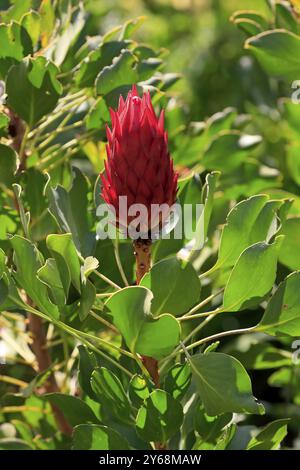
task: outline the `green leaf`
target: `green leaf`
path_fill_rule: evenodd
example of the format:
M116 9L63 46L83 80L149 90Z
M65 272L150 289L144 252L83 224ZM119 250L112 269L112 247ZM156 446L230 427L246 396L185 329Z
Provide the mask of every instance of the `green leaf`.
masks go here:
M6 257L5 253L1 248L0 250L0 275L2 276L5 271L6 265Z
M149 58L139 61L139 62L137 66L137 72L139 80L140 81L144 81L152 77L154 73L162 67L163 63L161 59L154 57L150 58Z
M299 24L297 20L295 15L292 10L291 5L286 4L282 3L276 3L275 6L275 14L276 28L280 28L288 30L297 34L299 34L300 29Z
M34 437L31 429L29 425L23 421L15 419L12 419L11 422L16 429L21 438L25 440L30 446Z
M23 303L19 295L17 288L15 284L11 278L10 272L6 265L7 258L3 250L0 249L0 305L2 310L5 310L13 308L14 310L19 308Z
M91 384L91 377L94 370L97 365L97 360L93 352L89 351L85 346L78 346L79 354L79 369L78 378L80 386L85 393L94 400L96 396L92 389Z
M183 179L178 182L178 198L181 204L186 203L193 204L200 203L202 195L203 187L201 180L198 174L192 174Z
M203 187L202 194L202 202L204 205L204 231L203 236L205 242L206 239L213 208L214 199L214 195L220 175L220 172L212 172L206 176L205 183Z
M24 289L30 298L45 315L57 319L59 316L58 308L50 301L46 285L40 281L37 275L38 270L43 266L43 259L41 254L35 246L28 240L18 235L15 235L9 240L14 250L14 262L16 267L16 271L14 271L13 275L20 287Z
M299 78L300 68L300 37L297 35L289 31L281 29L273 29L275 30L266 31L253 37L248 39L245 44L245 48L246 48L253 52L263 68L271 75L279 77L284 77L291 80Z
M95 258L91 257L86 258L82 267L80 263L76 248L72 238L71 234L53 235L48 236L46 240L47 246L49 250L55 259L55 263L60 277L60 284L53 276L54 285L51 287L63 287L65 297L67 300L70 293L70 287L71 283L76 288L77 292L81 294L78 312L80 320L83 321L88 315L92 307L96 297L96 289L92 282L87 279L91 272L97 268L98 262Z
M236 23L237 20L243 19L247 19L252 21L259 25L262 30L264 30L268 28L268 23L264 16L263 16L259 13L253 10L241 10L234 12L230 19L232 22Z
M55 259L50 258L46 260L46 262L37 272L37 277L45 284L49 287L52 293L53 297L53 301L56 305L61 306L65 304L67 299L58 268Z
M10 122L10 120L6 113L0 112L0 137L2 137L6 135L8 131L8 127Z
M41 20L40 16L36 11L32 10L28 11L30 12L25 13L21 20L21 25L25 28L31 39L33 45L36 45L39 39L40 34L41 30Z
M109 111L107 106L103 97L100 96L90 108L85 118L85 123L88 130L95 129L99 129L105 125L110 119ZM99 161L98 149L97 147L97 158Z
M220 344L220 341L217 341L213 342L206 347L203 352L204 354L208 354L208 353L216 351Z
M49 235L46 240L47 246L49 250L55 259L59 271L66 296L68 296L71 281L79 293L81 290L80 284L81 274L81 268L76 248L72 238L72 235L67 233L59 235L53 234Z
M138 81L138 76L137 72L135 68L137 61L136 57L128 50L124 50L114 62L112 65L104 67L100 72L97 77L96 82L96 88L97 94L101 95L105 95L109 93L114 89L122 87L126 85L130 86Z
M34 376L34 377L26 387L20 390L18 396L20 396L27 399L27 398L32 397L36 389L42 387L45 382L49 379L49 377L53 372L53 364L48 368L46 369Z
M268 196L264 195L255 195L237 204L228 214L225 225L223 229L219 249L218 260L215 267L221 267L223 268L233 266L243 251L252 244L262 241L268 241L276 230L272 230L275 221L275 228L278 217L276 211L281 208L284 202L279 200L268 201ZM243 228L241 231L241 225Z
M184 204L191 204L193 208L193 212L192 216L196 214L195 205L202 203L203 189L202 183L198 174L193 174L178 182L178 201L182 207L182 211L184 211ZM185 240L184 237L179 238L174 236L175 234L175 230L173 230L170 235L170 239L160 239L153 245L152 254L152 258L154 262L158 261L172 254L178 253L178 252L189 240ZM193 225L197 234L198 234L196 223L198 222L193 219ZM203 226L199 231L200 237L204 238L203 233ZM206 180L210 179L212 175L207 175ZM200 216L200 224L203 211ZM213 191L211 194L213 198Z
M293 134L292 137L297 139L300 136L299 131L298 122L300 114L299 105L298 107L297 101L293 103L293 100L289 98L281 98L279 101L280 108L282 112L282 115L287 122L288 125ZM293 141L290 143L294 143Z
M259 329L271 335L278 336L287 335L295 337L300 336L300 272L296 272L291 274L281 283L269 302L264 315L259 325Z
M206 124L206 132L207 136L211 137L220 132L225 130L229 130L232 126L234 122L237 117L237 113L236 108L228 107L223 110L214 114L207 119Z
M226 427L219 436L216 442L211 442L207 441L205 442L201 436L197 438L192 450L224 450L228 449L232 441L236 434L237 429L237 425L234 423ZM217 428L219 424L222 424L223 418L225 422L227 414L225 414L218 417L211 418L206 415L208 419L212 419L212 429L215 421Z
M6 266L6 257L4 252L0 248L0 306L5 301L8 295L9 291L5 276Z
M2 184L10 188L15 179L14 175L16 171L17 167L17 155L15 151L10 147L0 143L0 185Z
M269 27L268 23L264 17L254 11L248 10L241 10L243 11L238 11L233 14L230 19L233 23L247 34L251 36L259 33L263 31Z
M72 427L85 423L97 423L98 420L92 410L84 401L77 397L71 395L67 395L62 393L50 393L43 395L43 398L51 403L51 404L57 406L61 410L65 417Z
M203 405L202 404L198 407L194 420L195 424L195 428L197 432L201 438L202 442L216 444L216 443L220 436L224 427L228 425L232 419L232 413L228 413L222 414L218 416L208 416L205 412Z
M62 92L62 87L56 77L58 70L55 65L41 56L34 58L28 58L10 68L6 82L6 89L8 96L8 103L16 113L26 121L30 127L31 127L45 115L51 112L56 105L59 97Z
M300 392L299 383L300 371L299 367L295 367L295 364L290 364L290 367L284 367L275 371L274 373L269 376L268 380L268 384L272 387L279 387L280 389L284 389L288 390L293 403L296 405L300 405ZM295 344L296 348L298 344L296 340Z
M77 2L80 3L76 9L76 3L70 12L69 8L68 14L67 12L68 18L59 33L55 35L55 44L52 43L52 57L55 64L59 65L63 64L66 58L67 54L71 52L72 45L74 45L86 23L87 15L85 11L81 2Z
M34 446L25 441L21 439L15 438L3 438L1 439L0 440L0 450L5 450L9 451L16 450L33 450Z
M110 41L102 44L96 49L90 52L83 62L75 75L75 81L78 86L83 87L92 87L98 74L103 68L112 64L114 58L120 55L121 51L127 47L127 41Z
M73 180L70 190L68 191L62 186L52 187L49 180L45 190L49 203L49 208L50 212L63 232L71 233L77 249L83 256L88 256L93 252L96 241L95 233L90 232L90 222L88 202L89 183L86 177L76 168L72 168Z
M124 40L125 39L129 39L137 29L139 29L146 19L146 17L144 16L139 16L139 17L132 19L131 19L124 23L124 24L120 33L120 39Z
M140 407L144 401L146 399L149 397L151 392L150 385L143 376L136 374L135 374L132 378L129 384L129 388L128 391L129 397L132 403L135 407Z
M0 63L2 58L10 58L15 59L18 61L22 60L22 58L32 53L32 45L30 37L24 27L14 21L9 24L0 24L0 41L1 45L0 56Z
M48 207L46 199L44 196L44 188L47 181L46 175L36 169L37 168L32 167L27 169L22 175L22 186L24 189L24 199L28 205L32 219L39 219L39 222L41 222L40 216Z
M18 206L18 210L22 227L25 235L29 240L30 236L30 222L31 218L30 216L30 212L26 212L24 207L23 200L23 192L22 187L18 184L15 183L12 185L14 193Z
M109 313L112 317L113 322L117 327L123 336L128 347L132 352L150 356L159 359L169 354L179 342L180 334L180 325L172 315L164 314L154 319L150 313L153 294L143 286L125 288L113 294L105 304Z
M183 77L180 74L176 73L168 73L164 74L160 72L159 74L156 74L148 80L147 79L146 85L148 86L157 88L162 91L165 92L179 80Z
M296 182L296 184L300 186L300 158L299 154L300 148L300 142L298 141L290 141L286 149L286 159L287 165L289 172L290 177Z
M288 419L279 419L272 422L267 425L254 437L250 440L247 446L246 450L276 450L279 448L280 442L284 439L287 434L287 425L290 420Z
M181 404L165 391L161 390L155 390L149 396L139 410L136 420L136 427L138 435L146 442L151 441L164 443L179 431L181 425L183 420L183 412Z
M241 363L233 357L222 353L213 352L208 354L198 354L189 358L192 372L198 391L208 417L230 412L263 414L263 406L257 403L252 394L251 380Z
M106 426L94 425L81 424L74 428L72 450L107 450L111 451L116 450L130 450L129 446L126 440L118 433L114 430Z
M96 289L93 283L89 280L87 280L86 283L82 284L81 289L81 295L78 313L81 321L84 321L87 317L89 315L90 311L93 306L96 299Z
M256 370L260 370L276 368L286 365L290 365L291 361L290 353L278 349L267 342L262 342L258 343L251 344L247 350L243 351L233 349L228 351L241 362L247 370L252 369Z
M143 278L140 285L146 287L152 291L154 297L152 303L152 311L153 315L158 315L162 313L170 313L175 315L179 315L187 311L199 301L201 287L199 278L192 265L175 257L163 260L154 265L149 272Z
M286 266L292 270L300 270L300 252L299 248L300 244L300 218L290 218L287 219L281 232L285 236L282 243L279 253L279 261Z
M246 303L250 301L259 302L272 289L276 276L277 261L278 253L283 236L278 236L272 244L261 242L255 244L244 250L238 259L231 273L225 288L223 303L224 308L230 311L237 311L246 308Z
M262 138L257 135L244 135L237 131L231 131L225 130L217 134L210 143L203 155L201 162L205 167L212 170L231 171L237 168L245 159L249 154L249 149L250 149L256 146L261 142Z
M2 309L3 307L3 305L7 298L9 292L7 284L1 275L0 280L0 305Z
M5 11L1 11L1 21L7 22L8 23L12 20L19 21L22 17L25 12L29 10L32 6L33 1L31 0L24 0L20 1L13 1L8 3L12 4L9 9Z
M168 370L164 380L164 389L176 399L181 400L189 388L191 381L191 372L189 363L185 362L187 363L181 364L176 364Z
M172 155L175 162L176 163L189 166L193 164L198 163L200 154L201 156L207 145L207 127L205 122L201 122L194 125L191 123L175 136L175 140L176 146ZM170 113L168 113L168 119Z
M51 0L42 0L40 6L39 11L41 18L41 39L42 47L46 47L50 40L54 29L55 23L55 11L53 3Z
M115 412L118 418L125 422L131 423L131 405L122 385L118 377L105 367L101 367L94 370L91 377L91 387L95 395L96 399L99 403L103 403L105 407L112 408Z
M223 229L220 245L217 265L225 267L228 266L233 266L241 253L251 244L250 241L251 233L257 219L268 199L268 196L264 195L257 195L237 204L229 213L227 217L226 224ZM241 230L241 225L242 223L243 230Z
M279 189L266 189L264 192L269 195L272 199L282 199L284 198L290 200L288 201L293 201L292 205L289 211L289 214L299 216L300 214L300 197L293 193Z
M229 426L225 428L224 432L218 440L217 444L215 445L214 450L224 450L228 448L232 441L237 431L237 424L234 423Z
M115 256L115 252L114 241L108 238L105 240L98 240L96 245L95 256L100 262L101 273L115 282L119 285L122 285L123 280L122 280L116 261ZM132 250L132 243L124 241L124 243L120 243L119 248L121 261L127 278L130 282L134 282L133 278L134 266L134 258ZM101 289L107 289L107 284L98 277L97 281L97 285Z
M261 32L262 32L262 30L259 24L253 20L249 18L236 18L234 22L236 26L240 28L242 30L248 35L252 36Z

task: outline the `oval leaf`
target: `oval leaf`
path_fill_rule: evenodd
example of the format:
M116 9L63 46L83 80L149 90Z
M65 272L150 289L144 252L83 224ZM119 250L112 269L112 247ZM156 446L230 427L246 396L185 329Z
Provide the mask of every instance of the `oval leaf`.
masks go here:
M141 285L150 289L153 293L154 297L152 303L152 311L155 316L165 312L170 313L175 315L179 315L187 311L199 301L201 287L199 278L192 265L174 257L159 262L153 266L149 273L146 274L141 281Z
M164 314L156 318L151 315L151 302L153 298L151 291L141 286L125 288L117 292L107 301L105 305L112 317L114 323L124 337L126 344L132 352L136 352L140 354L150 356L159 359L170 353L179 342L180 334L180 327L178 322L172 315Z
M295 272L290 275L281 283L269 302L262 320L259 326L260 329L271 335L277 336L286 335L295 336L300 336L300 272Z
M155 390L149 396L139 410L136 421L137 432L142 439L146 441L165 442L171 437L178 432L183 420L183 412L181 404L170 395L162 390Z
M73 443L72 450L130 450L129 446L127 442L120 434L106 426L81 424L74 428L73 439Z
M246 307L246 302L260 301L272 288L276 277L276 272L278 251L282 240L280 235L273 244L269 244L261 242L255 244L246 249L241 255L233 268L225 289L223 302L223 306L230 311L237 311Z
M263 410L263 406L257 403L252 394L251 380L241 363L235 358L225 354L212 352L208 354L199 354L189 358L194 379L196 384L207 415L212 416L230 412L262 414Z

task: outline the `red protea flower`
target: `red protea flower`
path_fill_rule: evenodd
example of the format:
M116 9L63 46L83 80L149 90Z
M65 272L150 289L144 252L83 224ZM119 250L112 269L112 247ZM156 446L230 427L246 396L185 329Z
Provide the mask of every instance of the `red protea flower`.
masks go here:
M154 225L150 219L151 213L151 204L166 204L170 206L175 203L177 187L177 175L174 171L168 148L168 140L167 133L164 128L164 110L157 119L152 105L149 92L143 94L142 99L138 94L137 89L134 84L127 97L125 102L121 95L117 111L110 109L112 124L112 131L107 125L107 159L105 163L105 174L101 174L102 184L102 196L106 203L110 204L115 208L117 219L119 215L119 196L127 196L128 207L136 203L146 205L148 212L148 228ZM118 225L123 225L122 220L117 220Z

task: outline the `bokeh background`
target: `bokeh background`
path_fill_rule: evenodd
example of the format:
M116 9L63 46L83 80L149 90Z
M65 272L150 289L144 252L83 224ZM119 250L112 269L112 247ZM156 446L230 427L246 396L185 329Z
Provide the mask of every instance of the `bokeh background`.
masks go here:
M161 49L162 69L163 74L179 73L181 77L172 87L163 88L164 81L159 85L166 94L153 93L156 108L165 107L171 154L181 177L196 173L191 197L198 197L207 175L214 170L221 170L208 236L208 251L193 260L195 270L205 272L215 264L221 231L229 210L238 202L256 194L269 194L271 198L293 198L295 202L290 214L290 228L286 230L286 246L280 255L276 283L280 283L291 271L299 270L299 233L300 211L299 106L280 106L281 98L291 96L291 81L265 72L253 55L243 48L247 35L231 21L232 14L241 9L251 9L264 15L267 20L266 30L282 24L277 22L266 0L108 0L85 0L84 5L88 15L80 33L62 61L60 78L66 90L72 89L72 80L82 68L83 56L93 49L105 34L128 20L144 16L144 23L128 36L130 40L149 45L156 58L156 51ZM88 87L89 97L81 96L82 102L76 109L68 122L71 126L79 122L81 126L55 135L45 147L42 137L27 162L29 173L21 175L20 182L25 188L25 206L38 221L41 213L47 214L46 222L32 224L31 235L45 252L45 236L58 230L48 212L48 203L44 194L44 176L40 170L50 172L53 186L58 183L69 189L71 185L71 165L80 169L94 185L99 174L103 169L105 154L105 125L109 120L109 93L103 98L97 95L93 81ZM254 395L266 404L267 413L263 416L247 415L232 448L244 448L250 426L262 426L274 419L292 417L289 434L285 441L285 446L299 448L300 410L300 369L290 362L292 338L281 339L258 336L253 344L251 335L224 338L220 350L239 358L251 375ZM258 304L255 308L221 316L212 324L208 324L201 333L208 336L217 332L252 326L260 321L264 310ZM112 263L114 252L112 244L104 249L99 243L99 250L95 255L101 262L101 271L115 282L122 282L116 264ZM231 270L226 270L202 287L203 298L208 297L214 289L224 288ZM10 217L11 210L5 214L7 227L0 223L0 246L6 250L10 249L6 234L20 230ZM131 245L124 243L121 247L121 258L128 277L132 279L134 262ZM7 375L30 381L33 371L14 363L7 368ZM180 248L169 243L167 247L159 243L153 257L156 262ZM62 361L65 353L59 344L51 348L52 358ZM91 224L95 204L89 191L88 228ZM39 0L24 0L22 4L31 5L38 10ZM58 123L53 121L44 133L55 133ZM65 146L74 141L72 151L66 160ZM0 0L0 10L6 10L12 2ZM108 287L97 279L95 283L99 291ZM96 322L84 327L98 330L99 326ZM67 0L54 1L53 5L67 5ZM91 111L95 101L100 104L93 116ZM0 396L7 388L5 384L0 384ZM63 391L70 393L66 379ZM48 161L52 144L54 157ZM0 216L5 207L6 202L0 205ZM79 5L79 0L71 0L74 7ZM119 98L119 87L112 91ZM84 134L88 135L87 141L80 141ZM220 113L227 107L234 107L225 113ZM233 138L225 146L227 135ZM278 54L279 70L282 57ZM219 118L210 117L219 112Z
M182 76L173 89L184 101L189 118L193 120L201 120L228 106L236 106L240 112L244 112L247 99L263 100L258 91L251 83L249 76L249 68L257 81L260 72L244 52L242 46L246 35L233 25L230 20L231 14L240 9L252 9L268 16L269 12L267 4L264 0L210 0L88 0L85 4L87 10L92 14L86 27L89 35L101 34L131 18L144 15L147 19L142 27L137 30L135 37L140 41L150 44L155 49L166 48L166 65L165 69L169 72L180 72Z

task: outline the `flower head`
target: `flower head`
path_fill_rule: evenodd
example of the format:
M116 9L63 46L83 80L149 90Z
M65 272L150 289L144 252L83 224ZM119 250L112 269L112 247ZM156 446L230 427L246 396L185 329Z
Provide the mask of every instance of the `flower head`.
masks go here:
M119 196L127 196L127 202L128 208L134 204L143 204L148 210L148 227L153 226L154 222L151 218L151 205L166 204L170 207L176 201L177 181L177 175L174 170L173 163L168 150L168 138L164 126L164 111L157 117L153 108L149 92L143 94L142 99L138 94L137 89L134 84L125 101L121 95L117 111L110 109L112 129L107 126L107 159L105 163L105 174L101 174L102 184L102 196L104 200L115 208L117 219L119 215Z

